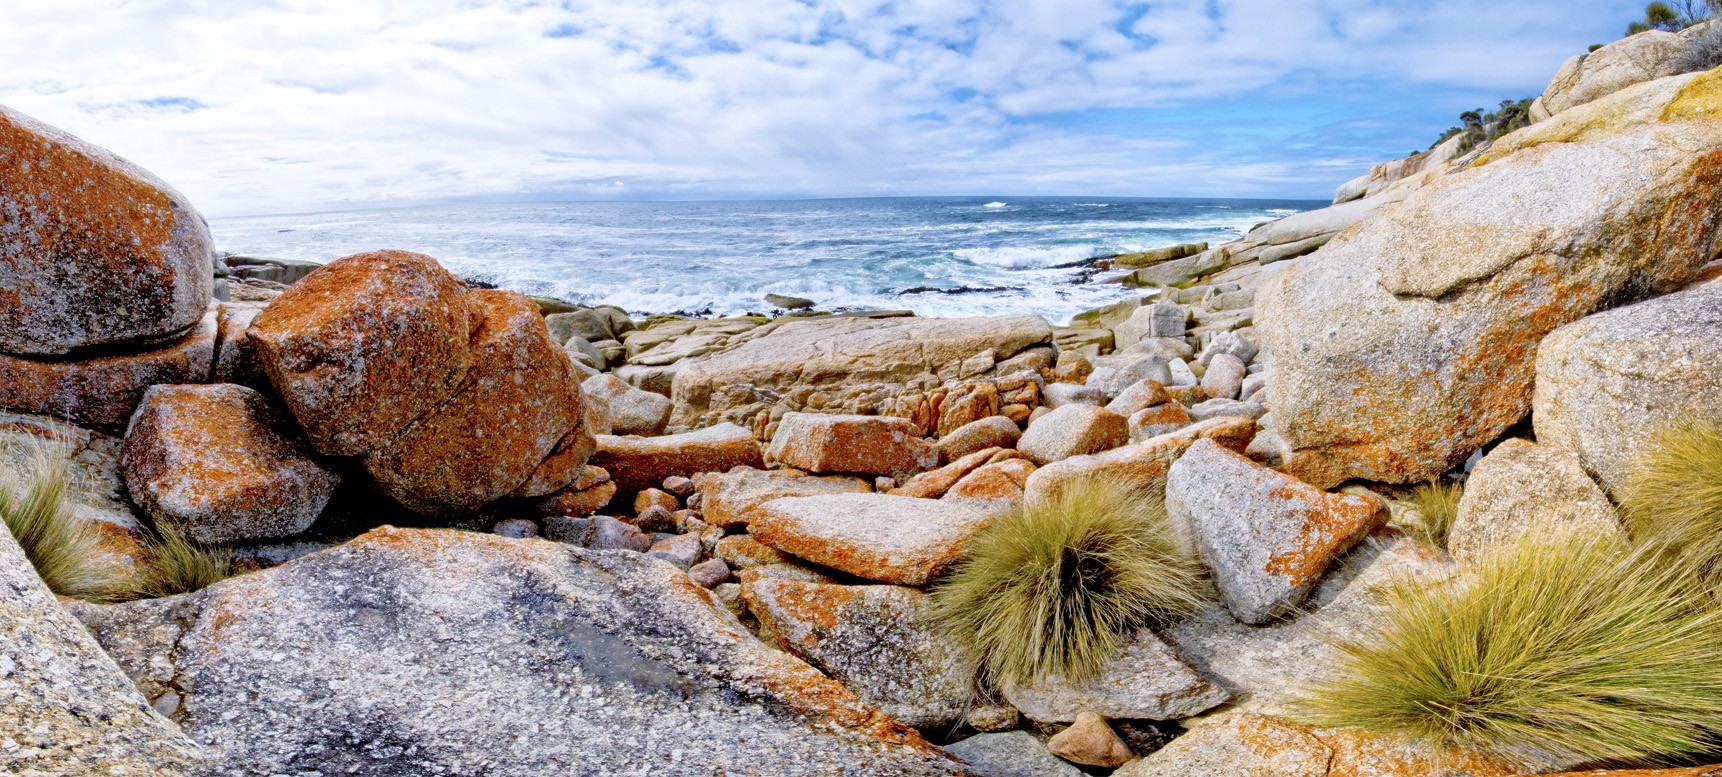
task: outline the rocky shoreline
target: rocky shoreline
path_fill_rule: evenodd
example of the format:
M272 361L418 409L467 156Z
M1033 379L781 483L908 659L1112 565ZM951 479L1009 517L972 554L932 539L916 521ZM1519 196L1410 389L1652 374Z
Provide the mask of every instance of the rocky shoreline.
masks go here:
M1487 749L1309 722L1305 687L1338 665L1335 644L1376 634L1393 586L1445 587L1522 537L1562 531L1626 544L1619 504L1632 468L1667 418L1722 422L1722 71L1673 73L1663 34L1643 33L1569 63L1536 104L1536 124L1465 152L1451 141L1342 185L1332 206L1260 225L1239 240L1096 258L1092 279L1144 290L1056 327L1034 314L945 319L881 312L812 312L813 300L769 299L783 315L699 318L577 306L464 281L424 254L384 249L317 264L216 253L197 210L165 183L107 152L7 109L0 112L0 454L14 471L48 462L68 474L65 514L104 532L103 566L130 580L151 564L151 539L169 532L226 552L243 573L180 595L96 603L55 596L27 541L0 531L0 764L17 774L250 775L298 774L1203 775L1512 775L1620 765L1611 759L1541 747ZM1211 588L1199 609L1163 623L1131 623L1095 675L989 683L980 658L938 625L940 588L999 517L1094 481L1151 492ZM1410 489L1443 478L1468 484L1445 545Z

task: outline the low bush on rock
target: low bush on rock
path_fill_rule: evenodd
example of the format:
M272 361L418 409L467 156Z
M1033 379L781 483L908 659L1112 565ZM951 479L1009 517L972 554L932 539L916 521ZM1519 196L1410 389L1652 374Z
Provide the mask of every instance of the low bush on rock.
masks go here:
M125 586L118 569L105 558L104 537L98 527L70 512L68 502L71 485L66 463L44 444L5 457L19 464L16 468L0 472L0 516L46 585L56 594L99 602L114 601L125 598Z
M1489 752L1533 765L1547 760L1647 764L1679 760L1712 751L1722 728L1722 614L1680 565L1660 564L1654 542L1627 551L1604 539L1571 535L1538 537L1498 550L1451 581L1433 587L1407 580L1383 588L1378 622L1367 637L1334 641L1336 661L1331 672L1307 689L1303 717L1311 724L1348 727Z
M1619 497L1623 520L1635 540L1654 543L1665 549L1670 560L1686 566L1711 586L1722 585L1722 426L1692 422L1670 426L1655 434L1645 452L1633 464Z
M1416 508L1421 518L1421 524L1412 528L1418 538L1435 547L1445 548L1448 536L1458 513L1458 506L1463 493L1463 485L1453 480L1437 479L1418 486L1409 493L1408 499Z
M1052 674L1075 681L1093 677L1137 626L1190 613L1210 596L1203 568L1188 549L1192 545L1166 516L1163 495L1111 478L1088 478L1065 487L1049 498L1029 501L997 520L970 542L956 570L934 589L936 618L978 658L984 680L996 683L1029 683Z
M148 556L139 593L144 596L153 598L193 592L230 577L234 574L231 552L227 547L202 545L190 539L177 530L158 524L156 534L147 544Z

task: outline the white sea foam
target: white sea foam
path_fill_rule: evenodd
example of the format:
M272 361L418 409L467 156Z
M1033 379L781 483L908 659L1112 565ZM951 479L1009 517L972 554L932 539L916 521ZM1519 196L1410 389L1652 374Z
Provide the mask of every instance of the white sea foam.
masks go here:
M1003 208L1009 204L1005 202L989 202L984 205L984 207L994 209Z
M960 249L952 252L957 257L976 264L1014 269L1041 268L1080 261L1095 255L1095 246L1091 244L1082 244L1053 247L996 247Z

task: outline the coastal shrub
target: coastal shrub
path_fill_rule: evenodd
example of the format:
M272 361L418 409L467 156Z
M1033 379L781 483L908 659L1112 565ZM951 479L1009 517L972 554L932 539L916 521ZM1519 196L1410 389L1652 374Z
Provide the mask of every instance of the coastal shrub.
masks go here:
M119 569L105 559L104 538L99 528L69 511L68 500L71 484L65 461L46 443L9 447L4 458L14 463L13 468L0 472L0 517L44 582L55 594L94 601L113 601L124 597L124 586Z
M175 529L157 524L156 535L147 542L147 552L141 593L148 597L160 597L192 592L226 579L234 574L231 550L225 546L208 546L195 542Z
M1674 565L1659 564L1654 546L1625 549L1602 538L1558 534L1533 538L1495 552L1448 583L1430 586L1404 578L1381 589L1376 619L1365 636L1331 640L1336 650L1331 671L1307 688L1302 719L1315 725L1355 727L1379 734L1411 737L1438 745L1472 748L1532 764L1546 755L1570 761L1651 764L1679 760L1714 751L1722 720L1722 611Z
M1191 613L1210 595L1203 568L1189 551L1189 541L1166 515L1163 494L1111 478L1092 478L1070 484L1047 499L1028 502L1001 517L971 541L953 573L934 589L936 619L980 661L983 679L993 683L1028 683L1052 674L1075 681L1095 675L1134 628Z
M1671 0L1671 2L1651 2L1646 6L1643 19L1629 23L1626 32L1628 36L1652 30L1677 32L1712 18L1722 4L1712 0Z
M1658 544L1671 559L1689 566L1701 580L1713 586L1722 585L1722 424L1691 421L1666 426L1655 433L1645 452L1634 461L1617 495L1623 519L1634 540Z
M1415 487L1406 498L1414 504L1422 520L1421 524L1412 528L1419 538L1431 545L1445 549L1449 532L1457 516L1459 502L1463 494L1463 485L1456 481L1443 479L1437 479Z
M1712 23L1694 35L1677 62L1678 71L1682 73L1701 72L1710 70L1722 65L1722 24Z

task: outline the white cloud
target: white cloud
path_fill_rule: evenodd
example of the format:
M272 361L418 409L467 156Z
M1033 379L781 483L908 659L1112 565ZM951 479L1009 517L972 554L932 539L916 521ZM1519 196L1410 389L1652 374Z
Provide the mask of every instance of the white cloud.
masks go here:
M1296 93L1322 100L1320 84L1367 82L1393 89L1456 89L1511 96L1541 83L1565 55L1629 14L1602 0L1589 18L1566 2L1504 4L1479 0L1178 0L1148 4L1086 0L712 0L579 0L562 4L505 0L277 0L9 0L0 37L0 101L109 147L168 178L212 214L310 209L332 205L556 193L580 197L913 193L1252 194L1319 191L1365 159L1315 161L1335 154L1230 159L1199 142L1205 106ZM1183 136L1145 141L1132 127L1070 118L1108 109L1158 111L1192 129ZM1258 131L1267 147L1286 139L1266 114Z

